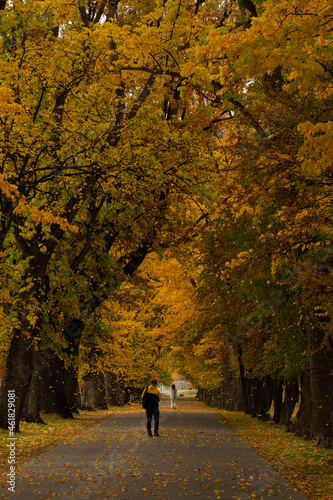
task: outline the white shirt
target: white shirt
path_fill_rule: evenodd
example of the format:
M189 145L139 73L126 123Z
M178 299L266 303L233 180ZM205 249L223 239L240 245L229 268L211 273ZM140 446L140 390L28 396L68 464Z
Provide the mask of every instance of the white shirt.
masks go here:
M176 388L172 388L171 386L170 393L170 399L177 399L177 390Z

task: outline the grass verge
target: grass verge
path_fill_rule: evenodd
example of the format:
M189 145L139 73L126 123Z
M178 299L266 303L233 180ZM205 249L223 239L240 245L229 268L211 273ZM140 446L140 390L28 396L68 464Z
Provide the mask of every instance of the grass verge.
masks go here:
M292 483L301 490L303 494L313 499L328 500L333 500L333 450L316 448L315 441L308 441L285 431L283 426L260 421L241 412L230 412L222 410L216 410L218 417L254 448L262 456L284 476L288 482Z

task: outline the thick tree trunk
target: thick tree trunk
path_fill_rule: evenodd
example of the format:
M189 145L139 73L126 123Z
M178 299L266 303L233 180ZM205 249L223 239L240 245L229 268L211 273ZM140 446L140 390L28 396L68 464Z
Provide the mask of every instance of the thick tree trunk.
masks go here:
M33 245L29 248L22 240L18 227L13 229L16 235L18 245L22 251L23 259L30 259L29 264L29 268L24 276L22 276L22 282L32 282L32 287L23 293L20 298L21 308L17 312L20 323L20 328L15 329L11 343L6 365L5 372L0 391L0 428L8 428L8 399L9 391L15 395L15 432L19 432L19 425L28 392L29 387L34 370L39 371L40 365L44 363L40 358L40 354L34 350L33 343L34 339L40 338L42 323L42 318L38 318L34 325L31 324L29 319L29 311L24 308L25 302L30 303L33 296L36 300L35 305L37 311L44 298L45 277L47 264L51 254L46 255L38 252L32 255L31 250L35 246Z
M244 411L244 400L241 382L240 378L233 374L231 376L221 382L219 394L219 400L216 405L224 409L228 411Z
M204 402L208 405L211 405L211 401L212 399L211 395L211 391L210 389L202 388L201 391L201 396L200 400Z
M246 376L245 375L245 370L243 362L242 353L242 347L239 345L237 348L237 355L238 359L240 376L242 392L243 394L243 398L244 410L246 414L250 414L251 411L250 406L249 396L248 385L248 381Z
M42 412L49 413L54 413L64 418L73 418L72 414L67 401L65 391L64 368L64 362L49 348L43 351L43 355L48 357L49 361L45 367L41 375L39 384L40 386L40 407Z
M252 415L258 418L263 421L267 421L270 420L270 408L272 400L272 386L271 381L269 377L265 377L261 379L254 378L252 388Z
M125 398L124 397L124 391L125 389L115 374L111 372L107 372L105 375L105 380L106 396L107 404L111 406L123 406Z
M318 441L317 445L324 448L332 448L333 442L333 358L332 341L325 339L325 331L310 325L308 328L308 339L309 355L310 375L311 393L315 418L316 426L318 430Z
M233 369L230 359L230 351L228 348L224 347L222 351L222 359L221 363L224 369L223 378L217 395L215 394L215 390L213 390L212 401L212 406L219 406L228 411L235 411L241 406L243 407L243 397L239 377ZM237 353L239 361L241 358L241 351L239 346Z
M80 413L78 411L81 407L81 397L79 388L78 375L78 371L74 368L64 368L64 374L65 394L68 405L72 413Z
M283 392L283 386L282 381L279 379L273 381L273 391L274 411L273 420L276 425L280 422L282 406Z
M246 378L245 381L244 386L245 384L245 390L247 394L248 408L248 414L252 416L254 415L253 398L252 392L253 390L253 386L254 380L250 378Z
M260 420L267 421L271 420L270 409L272 404L273 396L273 384L271 379L269 376L265 376L262 380L261 391L261 412L259 416Z
M220 406L224 409L228 411L233 411L233 379L228 372L225 379L221 382L220 386L219 397L219 405L216 400L215 394L215 390L213 390L212 395L212 406Z
M255 378L250 380L250 413L252 417L256 417L258 416L260 412L259 403L259 392L260 382L258 378Z
M315 439L316 435L315 430L315 424L312 405L311 389L310 380L310 374L308 370L301 378L300 405L299 409L296 416L297 421L295 428L295 435L302 437L306 439Z
M21 330L15 329L7 360L5 371L0 390L0 427L4 429L8 429L8 400L9 394L15 395L15 414L10 410L10 415L15 421L15 432L19 432L19 424L21 417L33 371L33 355L34 351L32 346L31 337L28 332L28 327L23 320Z
M29 422L40 423L45 425L45 423L42 419L40 415L39 394L39 385L40 375L38 371L34 369L29 387L28 393L27 395L22 413L22 420Z
M87 406L96 409L107 409L106 393L105 389L104 376L101 372L88 373L84 378L83 393L83 407Z
M286 427L286 431L288 432L293 430L293 425L291 420L296 404L298 400L299 392L298 380L293 380L295 381L285 383L284 396L281 413L280 424L284 424Z
M64 370L64 378L66 399L71 411L78 414L81 407L81 398L78 379L78 365L80 341L83 328L83 322L76 320L72 320L63 331L63 335L67 343L66 349L63 352L65 356L69 359L69 365ZM71 323L77 325L74 330L70 328Z

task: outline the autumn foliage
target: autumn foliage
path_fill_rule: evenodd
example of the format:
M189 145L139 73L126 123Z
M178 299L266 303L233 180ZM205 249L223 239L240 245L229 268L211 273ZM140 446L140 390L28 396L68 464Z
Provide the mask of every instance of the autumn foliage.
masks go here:
M17 428L24 408L27 386L37 395L39 390L30 383L38 369L34 360L48 347L57 359L57 369L85 385L88 405L108 403L104 386L106 378L129 391L141 387L152 373L168 380L168 372L176 367L198 386L204 397L230 409L241 409L268 420L273 400L277 414L271 417L290 426L289 392L302 390L297 432L308 437L318 436L321 446L332 447L332 279L332 5L329 1L189 2L163 2L81 1L76 3L29 0L14 1L1 6L0 157L1 246L0 276L1 357L6 366L1 398L13 382L18 404ZM71 319L79 325L76 335L67 334ZM1 414L1 425L6 427L6 416ZM45 362L45 371L54 364Z

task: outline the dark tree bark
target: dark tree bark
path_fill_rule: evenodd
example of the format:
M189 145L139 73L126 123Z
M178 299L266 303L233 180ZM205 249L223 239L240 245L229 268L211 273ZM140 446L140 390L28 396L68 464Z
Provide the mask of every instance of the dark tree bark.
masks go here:
M220 391L214 388L213 387L211 394L211 406L216 407L217 405L218 407L221 400L220 395Z
M211 402L212 406L219 406L219 403L223 409L231 411L235 408L233 407L234 401L234 374L230 362L230 354L228 349L222 347L221 357L222 355L221 364L223 367L223 380L221 381L219 393L218 397L219 401L218 402L215 389L212 390L212 400Z
M267 376L259 380L258 378L253 380L252 391L252 406L253 404L252 412L252 416L256 417L263 421L267 421L270 420L270 410L272 399L272 386L270 378Z
M129 402L131 397L131 391L129 387L126 387L123 381L118 379L116 375L110 371L105 374L105 380L106 394L107 404L111 406L123 406Z
M308 330L309 361L310 369L310 374L311 394L316 425L318 432L318 441L317 446L325 448L332 448L333 442L333 358L332 339L326 340L325 330L309 325Z
M104 377L103 373L99 372L93 372L95 373L90 373L84 377L83 394L83 407L90 407L94 409L107 409L106 394L105 390Z
M284 424L286 427L286 431L289 432L293 430L293 425L291 421L292 416L299 396L299 392L298 380L293 381L285 383L284 394L284 399L282 405L280 424Z
M197 393L195 397L200 400L201 398L202 392L202 388L199 386L198 385L197 392Z
M41 374L39 383L40 391L40 408L42 412L49 413L54 413L64 418L73 418L73 416L67 401L65 391L64 368L64 362L57 356L53 352L50 347L43 352L48 354L50 358L48 363Z
M244 411L244 399L241 385L241 381L239 377L237 377L235 373L229 372L227 377L221 382L220 387L218 394L218 399L212 403L215 406L219 406L223 409L230 411Z
M27 331L22 323L21 330L15 329L6 364L5 372L2 382L0 393L0 427L4 429L8 429L8 395L10 390L15 394L15 414L14 418L15 422L15 432L19 432L19 424L21 417L33 371L33 354L34 350L31 341L31 337L24 332Z
M273 396L273 388L274 388L272 380L270 376L265 376L262 380L261 395L262 393L261 402L261 412L260 419L264 421L268 421L271 420L270 409L272 404Z
M64 355L69 358L70 365L66 368L64 368L64 372L65 392L66 398L71 411L74 413L80 413L78 411L81 407L81 396L79 387L77 361L79 356L80 336L83 326L81 322L77 324L81 327L77 331L77 335L69 335L65 329L64 335L66 335L67 345L66 349L64 351Z
M78 373L76 369L72 368L66 368L64 372L65 394L67 402L72 413L78 414L81 407L82 407L81 402L81 398L78 380Z
M283 386L282 381L279 379L273 381L273 391L274 411L273 420L276 425L280 422L282 408L283 390Z
M247 394L248 408L248 414L252 416L253 416L254 409L253 408L253 400L252 393L253 379L246 377L244 382L246 394Z
M121 399L119 396L118 384L116 375L114 373L110 372L106 372L105 375L105 382L106 396L107 404L111 406L121 406Z
M253 417L257 417L259 409L258 404L259 400L258 395L259 388L258 390L258 380L259 379L255 378L254 379L250 379L249 384L249 391L250 411L250 415Z
M29 387L28 393L27 395L22 413L22 420L29 422L39 423L45 425L45 423L41 417L40 414L39 396L38 398L39 390L39 386L40 374L38 370L34 370Z
M32 339L39 338L42 325L42 317L39 318L33 327L28 318L29 312L23 308L17 313L21 324L20 329L15 329L7 360L3 382L0 391L0 427L7 429L8 425L7 405L8 391L14 390L16 402L15 413L15 431L19 432L19 425L26 399L31 378L34 370L40 371L47 362L40 353L36 352L32 344ZM22 278L22 282L30 282L34 284L25 294L21 295L21 303L24 304L25 300L29 303L33 296L36 300L36 306L41 305L44 299L47 279L46 274L47 266L53 251L57 244L57 239L62 231L57 225L53 233L54 238L45 243L42 236L42 226L36 227L36 235L29 243L23 239L19 231L20 220L17 220L14 229L16 242L22 253L22 259L29 260L29 267ZM44 254L39 251L39 244L42 240L49 250Z
M250 405L248 387L247 378L245 375L245 371L242 354L242 349L241 345L238 345L237 350L237 355L239 366L241 385L243 396L244 410L246 414L250 414Z
M295 435L302 437L309 440L316 438L315 425L312 402L311 393L310 375L309 370L305 372L301 378L300 402L300 406L296 416Z
M210 389L202 388L201 387L201 391L200 400L204 402L208 405L211 405L212 397L211 391Z

